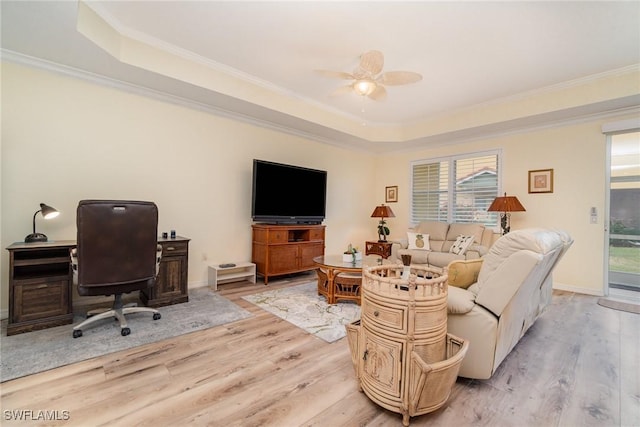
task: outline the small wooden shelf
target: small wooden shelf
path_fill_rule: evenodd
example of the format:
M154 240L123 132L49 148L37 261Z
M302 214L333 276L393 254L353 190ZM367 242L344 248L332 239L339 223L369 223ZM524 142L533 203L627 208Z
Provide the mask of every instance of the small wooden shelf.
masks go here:
M242 262L244 263L239 263L232 267L221 267L218 265L210 265L208 269L208 278L209 285L213 286L213 290L217 290L218 284L221 284L246 280L250 281L252 283L256 283L256 266L254 263Z
M384 241L365 241L365 254L368 255L372 254L381 256L381 258L387 259L391 255L392 243Z
M75 241L51 241L49 242L27 243L18 242L11 245L7 248L9 252L9 316L7 328L7 335L9 335L72 323L73 317L71 305L71 296L72 274L70 266L70 249L75 246Z

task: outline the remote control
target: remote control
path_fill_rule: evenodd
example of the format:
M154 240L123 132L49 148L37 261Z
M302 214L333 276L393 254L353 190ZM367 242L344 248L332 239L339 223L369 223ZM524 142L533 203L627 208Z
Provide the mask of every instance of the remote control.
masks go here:
M223 263L225 264L220 264L219 267L222 268L227 268L234 267L237 265L233 263Z

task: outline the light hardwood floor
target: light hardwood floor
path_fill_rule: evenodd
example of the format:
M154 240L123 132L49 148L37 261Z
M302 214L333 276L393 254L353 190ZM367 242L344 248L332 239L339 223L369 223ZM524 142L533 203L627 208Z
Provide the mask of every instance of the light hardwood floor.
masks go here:
M214 426L401 426L401 416L376 406L357 388L346 339L329 344L241 299L243 295L264 291L264 285L246 283L220 285L220 293L253 314L250 318L225 325L101 357L1 384L2 425L153 426L207 425ZM529 331L491 379L485 381L458 379L447 404L437 412L411 419L411 426L640 426L640 315L607 309L597 305L597 297L555 291L552 305ZM43 423L10 421L6 410L59 411L59 417L69 416L69 420ZM287 286L313 280L315 276L306 274L269 282L269 288ZM126 339L115 333L113 339Z

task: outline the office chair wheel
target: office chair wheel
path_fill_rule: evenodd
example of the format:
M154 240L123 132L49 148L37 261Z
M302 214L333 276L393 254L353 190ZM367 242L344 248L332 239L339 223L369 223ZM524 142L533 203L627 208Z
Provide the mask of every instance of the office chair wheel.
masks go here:
M82 330L73 330L73 338L77 338L82 336L83 335Z
M153 320L159 320L161 318L161 314L159 313L154 313L153 316Z
M122 336L126 336L130 334L130 328L126 327L121 329L121 334Z

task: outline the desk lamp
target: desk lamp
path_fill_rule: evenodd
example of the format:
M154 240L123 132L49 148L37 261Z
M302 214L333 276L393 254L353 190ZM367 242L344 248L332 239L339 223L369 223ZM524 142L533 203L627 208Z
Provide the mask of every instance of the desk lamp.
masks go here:
M51 219L56 217L60 214L56 209L47 205L43 203L40 203L40 209L35 212L33 216L33 233L25 237L25 243L40 242L46 242L48 239L46 235L41 233L36 233L36 216L40 211L45 219Z
M505 235L510 231L510 212L523 211L527 211L515 196L507 196L506 191L503 197L496 197L487 210L489 212L500 212L502 234Z
M390 233L389 229L386 225L384 218L395 217L395 215L389 206L383 204L376 207L370 217L381 218L378 226L379 242L386 242L386 236Z

